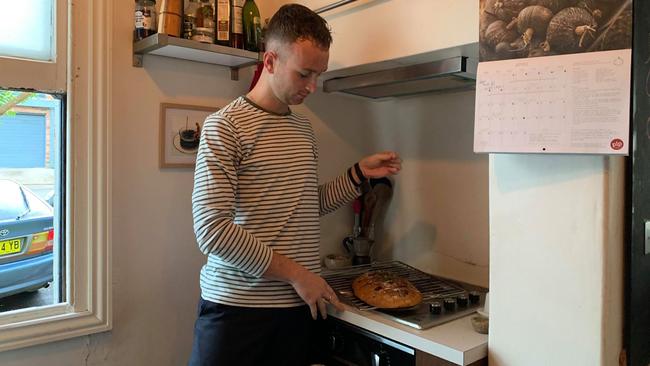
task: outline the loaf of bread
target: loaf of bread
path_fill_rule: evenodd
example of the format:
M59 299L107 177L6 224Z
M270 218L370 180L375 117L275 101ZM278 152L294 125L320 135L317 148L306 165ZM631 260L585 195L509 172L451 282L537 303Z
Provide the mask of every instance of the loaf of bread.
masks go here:
M385 309L395 309L411 307L419 304L422 300L422 296L419 290L409 281L392 273L384 271L374 271L365 273L354 280L352 284L353 291L356 297L368 304L375 307Z

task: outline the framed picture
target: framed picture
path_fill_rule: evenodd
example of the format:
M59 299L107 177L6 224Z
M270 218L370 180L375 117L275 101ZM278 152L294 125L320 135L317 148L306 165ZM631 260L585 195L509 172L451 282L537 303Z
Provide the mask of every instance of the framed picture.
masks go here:
M159 168L165 168L194 167L196 159L196 154L200 138L200 134L205 118L219 109L212 107L199 106L165 103L161 103L160 110L160 135Z

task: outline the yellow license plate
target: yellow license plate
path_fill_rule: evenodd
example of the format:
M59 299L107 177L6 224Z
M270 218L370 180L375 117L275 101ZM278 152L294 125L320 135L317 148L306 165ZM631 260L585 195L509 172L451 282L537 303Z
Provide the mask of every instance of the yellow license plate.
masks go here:
M11 239L13 240L1 241L0 242L0 256L2 256L10 254L17 253L21 251L21 240L19 239Z

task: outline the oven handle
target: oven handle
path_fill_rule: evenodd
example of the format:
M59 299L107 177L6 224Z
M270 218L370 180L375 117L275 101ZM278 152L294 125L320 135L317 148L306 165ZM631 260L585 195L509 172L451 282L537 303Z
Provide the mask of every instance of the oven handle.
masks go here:
M379 352L372 352L371 355L371 362L372 366L390 366L390 361L387 354L385 352L381 351Z
M378 335L365 329L360 328L353 325L356 331L378 342L397 349L410 355L415 355L415 350L402 344L396 342Z

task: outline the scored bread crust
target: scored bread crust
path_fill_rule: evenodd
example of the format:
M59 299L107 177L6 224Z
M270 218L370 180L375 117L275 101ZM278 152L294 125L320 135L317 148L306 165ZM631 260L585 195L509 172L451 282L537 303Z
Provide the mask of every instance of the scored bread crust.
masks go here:
M392 273L384 271L373 271L364 273L355 279L352 284L353 291L356 297L368 304L377 308L390 309L394 309L410 307L417 305L422 301L422 296L419 290L409 281Z

